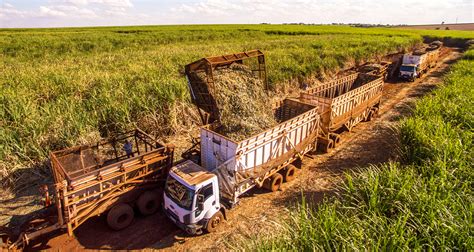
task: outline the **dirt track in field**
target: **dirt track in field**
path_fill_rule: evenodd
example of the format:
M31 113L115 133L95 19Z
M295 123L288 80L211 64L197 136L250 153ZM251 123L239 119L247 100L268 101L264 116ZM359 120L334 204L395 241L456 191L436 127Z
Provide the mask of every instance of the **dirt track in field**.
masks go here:
M138 217L130 227L119 232L113 232L107 227L103 216L92 219L81 226L75 233L75 237L69 237L65 234L58 234L31 245L27 250L49 249L53 250L74 251L86 249L164 249L176 251L191 250L224 249L242 239L251 238L257 235L271 236L273 228L282 217L287 215L287 209L299 201L303 191L307 201L318 203L325 194L331 194L335 188L335 184L343 178L343 172L348 171L393 160L397 157L397 136L394 130L400 118L410 113L410 106L414 100L432 90L437 84L441 82L441 78L451 64L462 55L458 50L450 49L443 49L443 58L434 69L415 82L411 83L402 83L390 82L385 84L383 98L379 117L369 122L359 124L350 132L344 133L340 144L328 154L321 154L309 157L304 162L304 166L295 180L282 186L282 190L272 193L261 190L254 190L253 194L242 198L240 205L228 213L228 221L222 224L215 233L192 237L187 236L184 232L175 227L161 212L149 217Z
M474 23L461 23L459 24L438 24L418 25L399 26L395 28L408 29L412 29L431 30L446 30L447 28L450 30L458 30L473 31L474 29Z

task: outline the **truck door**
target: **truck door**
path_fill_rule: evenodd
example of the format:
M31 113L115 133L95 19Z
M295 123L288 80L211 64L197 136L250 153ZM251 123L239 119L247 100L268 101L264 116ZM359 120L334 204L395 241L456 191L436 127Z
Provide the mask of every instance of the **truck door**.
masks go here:
M207 219L211 218L214 213L218 210L218 206L217 198L215 194L215 189L213 185L215 183L211 183L207 185L198 190L196 203L195 220L197 222L203 219Z

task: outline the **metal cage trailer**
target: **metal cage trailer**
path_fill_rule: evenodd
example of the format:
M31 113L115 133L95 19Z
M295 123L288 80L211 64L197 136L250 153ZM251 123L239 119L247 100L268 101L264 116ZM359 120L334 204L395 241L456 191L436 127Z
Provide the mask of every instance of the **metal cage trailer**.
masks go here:
M216 98L216 94L220 91L214 86L214 71L220 69L227 68L234 63L238 64L242 64L246 63L252 70L263 82L266 88L268 88L265 60L264 54L259 50L252 50L250 51L242 52L231 54L202 58L185 66L185 73L192 102L197 106L201 119L203 125L211 124L219 120L220 114L218 106L219 102ZM205 79L202 79L197 76L201 73L205 74Z
M52 152L50 156L51 162L51 169L54 179L54 204L49 207L55 209L57 214L56 222L33 226L21 234L12 247L26 245L30 240L59 229L66 229L69 235L89 218L106 213L107 224L113 229L119 230L128 226L134 218L134 206L142 215L148 215L154 213L161 206L163 186L169 170L172 166L174 149L172 146L164 146L141 130L137 129L92 145L78 146L58 151ZM131 152L126 153L122 147L128 142L132 146Z
M368 121L378 113L383 89L383 77L374 75L359 73L355 73L348 76L342 77L322 84L316 87L300 93L300 101L318 106L321 117L321 127L320 136L318 142L321 147L325 151L336 146L340 139L339 135L342 130L346 129L351 131L353 127L362 121Z
M240 196L255 187L263 187L273 191L278 190L283 181L290 181L294 178L297 167L301 167L301 162L305 154L316 146L318 135L320 117L316 106L304 103L297 100L286 99L274 105L273 110L279 124L263 132L238 142L221 135L215 131L218 125L208 125L201 128L201 166L189 160L172 168L169 175L165 189L164 206L166 215L181 228L192 234L200 233L203 229L212 232L225 217L225 210L231 208L238 203Z

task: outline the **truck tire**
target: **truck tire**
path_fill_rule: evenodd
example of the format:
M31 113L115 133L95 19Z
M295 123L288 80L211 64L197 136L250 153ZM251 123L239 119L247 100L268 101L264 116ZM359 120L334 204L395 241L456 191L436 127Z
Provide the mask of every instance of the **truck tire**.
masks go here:
M141 214L146 216L152 214L156 212L160 206L160 203L157 195L151 191L147 191L143 193L142 193L138 199L137 202L137 206Z
M286 167L287 168L283 170L283 175L282 173L285 182L289 182L293 180L294 180L296 172L296 167L294 165L290 164Z
M273 175L264 182L264 187L269 190L273 192L277 191L280 187L283 181L283 177L281 174L277 173L276 173Z
M334 144L332 139L329 137L325 138L323 138L318 140L317 144L317 148L324 153L328 153L330 149L334 148Z
M125 228L130 225L134 218L134 213L132 207L129 205L124 203L120 203L111 208L107 215L107 223L110 228L114 230L120 230Z
M224 221L224 217L221 211L219 211L215 213L208 222L206 226L206 231L210 233L214 232L216 230L220 223L221 223Z
M329 136L332 141L333 145L332 143L332 148L335 148L340 141L340 135L335 133L330 133Z

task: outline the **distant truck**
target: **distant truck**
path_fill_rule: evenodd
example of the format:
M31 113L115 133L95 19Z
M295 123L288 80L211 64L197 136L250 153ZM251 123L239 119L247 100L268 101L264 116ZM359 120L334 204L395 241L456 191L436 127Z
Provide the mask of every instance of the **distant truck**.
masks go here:
M418 78L428 71L428 69L434 67L439 57L441 45L433 43L428 47L420 51L416 51L411 54L407 54L403 55L402 62L399 73L399 78L406 80L414 81L417 77Z
M314 149L317 143L319 123L318 107L290 99L285 99L274 107L275 116L281 123L276 126L242 141L238 142L232 140L215 132L213 124L201 128L201 165L188 160L176 166L171 169L166 183L164 197L164 207L165 213L176 225L190 234L198 234L205 230L212 233L226 217L226 211L237 204L240 196L255 187L263 187L271 191L275 191L279 189L282 183L293 180L297 169L301 167L301 162L306 153Z
M164 183L169 170L172 166L174 149L172 146L165 146L141 130L136 130L124 133L92 145L82 145L50 153L51 169L54 180L54 199L49 198L48 189L44 185L45 201L49 205L45 210L53 216L36 216L13 244L8 244L9 248L18 248L27 245L29 241L57 230L66 230L71 237L74 231L87 220L95 216L105 214L108 226L115 230L123 229L133 222L135 210L142 215L150 215L160 208ZM130 153L126 153L122 147L128 142L132 144Z

